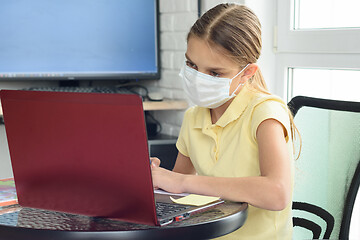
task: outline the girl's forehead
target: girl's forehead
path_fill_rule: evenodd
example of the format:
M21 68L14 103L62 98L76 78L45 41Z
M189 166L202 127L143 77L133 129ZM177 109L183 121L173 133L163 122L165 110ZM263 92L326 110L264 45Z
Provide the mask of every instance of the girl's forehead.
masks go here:
M197 65L207 65L219 67L234 68L238 68L238 64L231 59L231 58L226 55L226 51L222 47L211 44L207 41L196 37L190 37L188 41L186 56L190 61Z

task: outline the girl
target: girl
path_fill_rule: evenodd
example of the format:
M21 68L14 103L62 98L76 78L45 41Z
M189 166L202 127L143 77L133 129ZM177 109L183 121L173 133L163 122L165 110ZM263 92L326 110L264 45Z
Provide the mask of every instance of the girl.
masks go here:
M191 108L186 111L177 144L179 152L173 172L159 167L160 159L152 159L153 187L176 193L186 192L220 197L228 200L249 203L248 217L243 227L223 238L226 239L292 239L292 225L291 206L293 178L293 162L292 139L295 127L286 105L281 99L269 93L258 66L256 62L260 55L261 45L261 32L259 20L251 10L245 6L233 4L221 4L207 11L192 27L187 38L186 61L180 74L184 82L184 89L188 96L197 106Z

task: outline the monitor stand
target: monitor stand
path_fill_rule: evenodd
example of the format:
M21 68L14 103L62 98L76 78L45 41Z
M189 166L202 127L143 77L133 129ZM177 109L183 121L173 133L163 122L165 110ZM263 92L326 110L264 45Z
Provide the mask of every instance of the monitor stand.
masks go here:
M80 85L80 84L79 80L60 80L59 83L59 87L79 87Z

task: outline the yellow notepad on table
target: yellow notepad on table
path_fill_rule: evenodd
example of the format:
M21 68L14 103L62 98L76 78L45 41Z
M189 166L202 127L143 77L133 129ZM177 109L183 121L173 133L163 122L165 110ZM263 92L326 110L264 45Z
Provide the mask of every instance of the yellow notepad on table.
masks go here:
M175 203L179 204L197 206L202 206L211 203L220 199L220 197L204 196L205 195L190 194L190 195L177 199L175 199L172 197L169 198Z

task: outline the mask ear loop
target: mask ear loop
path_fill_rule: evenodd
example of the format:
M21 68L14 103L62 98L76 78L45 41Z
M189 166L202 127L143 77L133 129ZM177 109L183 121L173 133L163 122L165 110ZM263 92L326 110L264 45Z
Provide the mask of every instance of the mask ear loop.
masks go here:
M242 70L231 79L231 83L232 81L232 80L241 74L250 64L249 62ZM240 83L237 87L233 92L231 95L231 96L238 90L240 86L244 86L246 84L244 83Z

